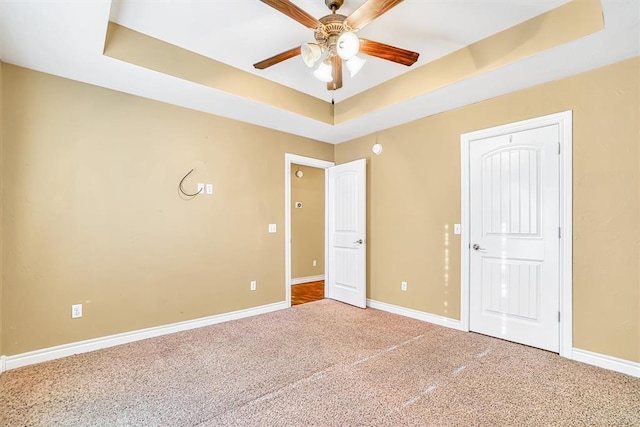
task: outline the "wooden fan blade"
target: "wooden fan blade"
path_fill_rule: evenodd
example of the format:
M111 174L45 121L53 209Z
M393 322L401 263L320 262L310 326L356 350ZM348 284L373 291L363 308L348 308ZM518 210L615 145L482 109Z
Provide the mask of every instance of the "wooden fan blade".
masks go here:
M314 29L322 25L320 21L309 14L294 4L287 0L259 0L261 1L309 28Z
M296 56L301 54L301 48L302 47L298 46L291 49L259 62L252 65L257 69L264 69Z
M367 55L373 56L408 66L410 66L416 62L419 56L419 53L414 52L378 42L364 39L360 39L360 52Z
M332 60L332 72L334 78L332 82L327 82L327 90L336 90L342 88L342 59L338 56L334 56Z
M403 1L404 0L368 0L349 16L346 20L347 24L352 28L357 29L361 29L372 21Z

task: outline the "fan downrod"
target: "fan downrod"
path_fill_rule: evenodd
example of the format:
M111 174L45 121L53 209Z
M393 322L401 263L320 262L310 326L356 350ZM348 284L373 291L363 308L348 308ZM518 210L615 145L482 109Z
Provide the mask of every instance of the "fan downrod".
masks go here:
M328 8L334 13L343 5L344 1L345 0L325 0L325 3Z

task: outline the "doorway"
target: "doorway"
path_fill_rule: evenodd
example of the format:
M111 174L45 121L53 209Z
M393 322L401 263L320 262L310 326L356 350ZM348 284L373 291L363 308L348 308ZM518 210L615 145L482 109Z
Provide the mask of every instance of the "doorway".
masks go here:
M324 298L325 264L325 169L295 164L292 164L290 169L291 183L291 277L291 306L316 301Z
M462 258L461 321L465 329L545 349L569 356L572 348L571 249L571 127L572 115L570 111L461 135L462 173Z
M323 204L324 208L322 231L323 241L323 260L327 260L327 208L326 204L327 186L326 169L333 166L335 163L316 159L287 153L285 156L285 295L287 306L292 306L292 294L291 292L293 283L302 283L293 281L292 270L292 213L295 208L292 204L296 201L292 199L292 180L297 178L295 174L298 167L307 167L322 171L324 190L323 192L325 199ZM324 297L328 296L326 286L322 286L324 287ZM326 274L326 267L322 273ZM302 201L303 205L302 209L304 209L304 201ZM322 261L325 267L326 262ZM316 264L319 262L316 258ZM304 170L303 175L302 179L304 179Z
M366 309L366 159L356 160L336 166L331 162L285 153L285 294L287 306L291 306L292 263L291 214L293 201L291 197L292 164L324 169L325 195L324 255L325 263L325 297Z

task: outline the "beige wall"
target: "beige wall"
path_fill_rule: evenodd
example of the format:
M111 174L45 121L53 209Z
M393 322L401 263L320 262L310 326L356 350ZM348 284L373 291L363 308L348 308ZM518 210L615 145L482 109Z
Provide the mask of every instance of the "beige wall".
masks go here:
M640 58L635 58L617 64L420 120L378 133L378 138L385 148L381 156L373 156L370 151L376 137L368 136L336 146L335 159L338 164L362 157L369 158L369 184L368 215L369 221L368 298L458 319L460 315L460 238L452 233L453 224L460 221L460 134L485 128L567 110L574 111L574 216L573 220L574 234L574 347L640 362L640 144L639 109L640 83ZM408 292L402 292L399 285L402 280L408 280Z
M267 223L283 224L284 179L281 173L285 151L333 161L333 146L3 64L0 69L0 87L3 108L0 114L2 201L2 285L0 289L0 354L10 355L56 345L284 300L284 238L266 233ZM460 134L497 125L566 110L574 110L574 343L575 347L640 362L640 127L640 58L634 59L417 121L378 133L384 152L372 157L373 135L335 146L336 162L368 157L368 272L369 298L459 319L459 239L450 228L460 220ZM196 170L186 183L188 191L198 182L213 182L216 194L183 201L177 194L177 181L194 166ZM84 303L84 318L70 320L70 304ZM249 292L249 280L258 280L258 291ZM409 291L400 292L401 280L409 281Z
M7 355L123 332L283 301L285 297L283 235L266 233L269 222L284 226L284 179L282 172L286 152L332 161L334 147L330 145L4 64L2 74L4 111L2 175L4 187L2 196L5 251L3 255L3 295L4 299L3 352ZM196 171L185 181L186 190L194 190L197 181L214 184L214 195L185 200L178 196L177 183L193 167ZM84 317L71 320L70 307L75 303L84 303ZM249 281L257 279L257 292L250 291Z
M292 247L291 258L291 275L293 279L324 274L324 259L325 191L325 171L322 169L304 166L292 165L291 172L291 198L292 202L291 215L291 242ZM296 178L295 173L299 168L304 174L302 178ZM293 205L298 201L302 202L304 207L297 209ZM316 267L312 263L313 259L317 261Z

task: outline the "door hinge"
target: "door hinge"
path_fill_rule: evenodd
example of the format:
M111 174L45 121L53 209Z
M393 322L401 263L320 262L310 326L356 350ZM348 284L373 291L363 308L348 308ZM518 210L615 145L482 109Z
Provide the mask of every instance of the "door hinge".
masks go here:
M562 143L558 142L558 155L560 155L561 151L561 144Z
M560 322L561 318L561 314L559 310L558 312L558 322Z
M561 231L561 227L559 227L558 230L558 237L560 240L562 236Z

